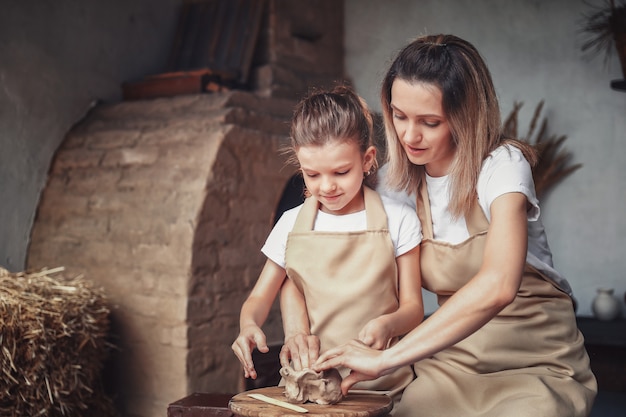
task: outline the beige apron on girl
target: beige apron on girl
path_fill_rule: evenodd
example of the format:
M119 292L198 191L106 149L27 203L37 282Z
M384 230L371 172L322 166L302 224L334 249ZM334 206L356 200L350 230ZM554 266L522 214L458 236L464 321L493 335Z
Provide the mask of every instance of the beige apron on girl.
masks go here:
M417 379L406 388L395 416L462 417L581 417L589 414L597 389L596 381L589 367L589 360L583 344L583 338L577 328L572 301L567 295L527 264L519 291L514 301L483 327L459 343L415 364ZM457 245L433 240L432 221L427 189L424 183L417 198L418 216L422 224L424 237L421 249L421 268L424 287L437 294L440 305L472 278L480 268L489 224L477 200L466 220L470 238Z
M379 194L363 186L367 223L367 230L351 232L337 232L313 231L314 222L320 205L312 196L307 199L300 211L293 229L288 237L285 261L287 274L304 295L312 334L319 336L322 352L357 338L360 330L373 318L398 310L398 280L394 246L388 232L387 217ZM389 391L392 396L399 392L414 379L414 375L410 366L405 366L395 372L372 381L356 384L354 389ZM343 377L347 375L348 369L339 369Z

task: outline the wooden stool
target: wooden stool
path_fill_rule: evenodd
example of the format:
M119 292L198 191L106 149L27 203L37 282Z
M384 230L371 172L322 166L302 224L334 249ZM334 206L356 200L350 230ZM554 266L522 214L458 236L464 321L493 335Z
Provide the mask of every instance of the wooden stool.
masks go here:
M235 415L228 409L228 404L233 395L229 394L194 393L184 398L169 404L167 412L167 417L232 417Z

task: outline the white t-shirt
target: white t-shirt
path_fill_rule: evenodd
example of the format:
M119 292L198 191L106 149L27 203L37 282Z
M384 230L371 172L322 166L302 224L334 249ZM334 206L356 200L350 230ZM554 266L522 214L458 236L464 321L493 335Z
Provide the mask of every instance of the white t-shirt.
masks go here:
M414 207L409 206L387 197L381 196L384 208L387 215L389 233L396 253L396 258L408 252L420 244L422 239L421 226ZM302 206L300 205L284 212L268 236L264 245L261 250L265 256L285 269L285 254L288 234L292 231L298 214ZM365 210L345 215L334 215L318 210L314 225L314 231L325 231L348 232L366 230L367 226L366 214Z
M506 193L519 192L526 196L532 208L527 212L528 225L528 243L527 262L542 272L564 291L572 296L571 288L567 280L553 268L552 256L541 220L539 203L536 196L531 167L519 149L509 144L496 149L484 161L477 183L477 190L479 203L488 221L491 219L490 206L496 198ZM434 239L455 244L466 240L469 236L464 217L453 220L448 210L450 177L432 177L426 176L433 226ZM380 182L377 191L382 195L396 199L416 209L416 195L395 191L385 188L386 167L383 166L379 172Z

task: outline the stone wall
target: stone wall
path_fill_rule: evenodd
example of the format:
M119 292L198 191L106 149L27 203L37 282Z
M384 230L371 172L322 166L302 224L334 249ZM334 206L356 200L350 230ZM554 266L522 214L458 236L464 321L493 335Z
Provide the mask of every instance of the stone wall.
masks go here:
M113 306L114 342L119 350L114 352L110 384L114 388L119 408L129 415L162 416L167 404L192 392L237 392L241 386L241 373L230 346L238 332L238 311L265 261L258 250L272 224L273 214L285 183L292 173L277 150L286 137L287 119L293 102L276 99L260 99L249 93L235 92L119 104L100 107L70 133L57 152L37 213L28 260L28 268L65 266L69 273L80 274L104 286ZM279 316L276 311L268 324L269 340L281 340Z

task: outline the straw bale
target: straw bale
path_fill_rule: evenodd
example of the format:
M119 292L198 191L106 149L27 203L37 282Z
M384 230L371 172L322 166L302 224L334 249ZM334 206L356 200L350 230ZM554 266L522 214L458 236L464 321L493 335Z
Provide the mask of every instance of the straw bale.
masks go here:
M104 292L80 276L71 278L62 275L63 267L32 272L11 273L0 267L0 416L116 416L112 402L103 391L102 374L105 361L112 347L107 339L109 328L109 310Z

